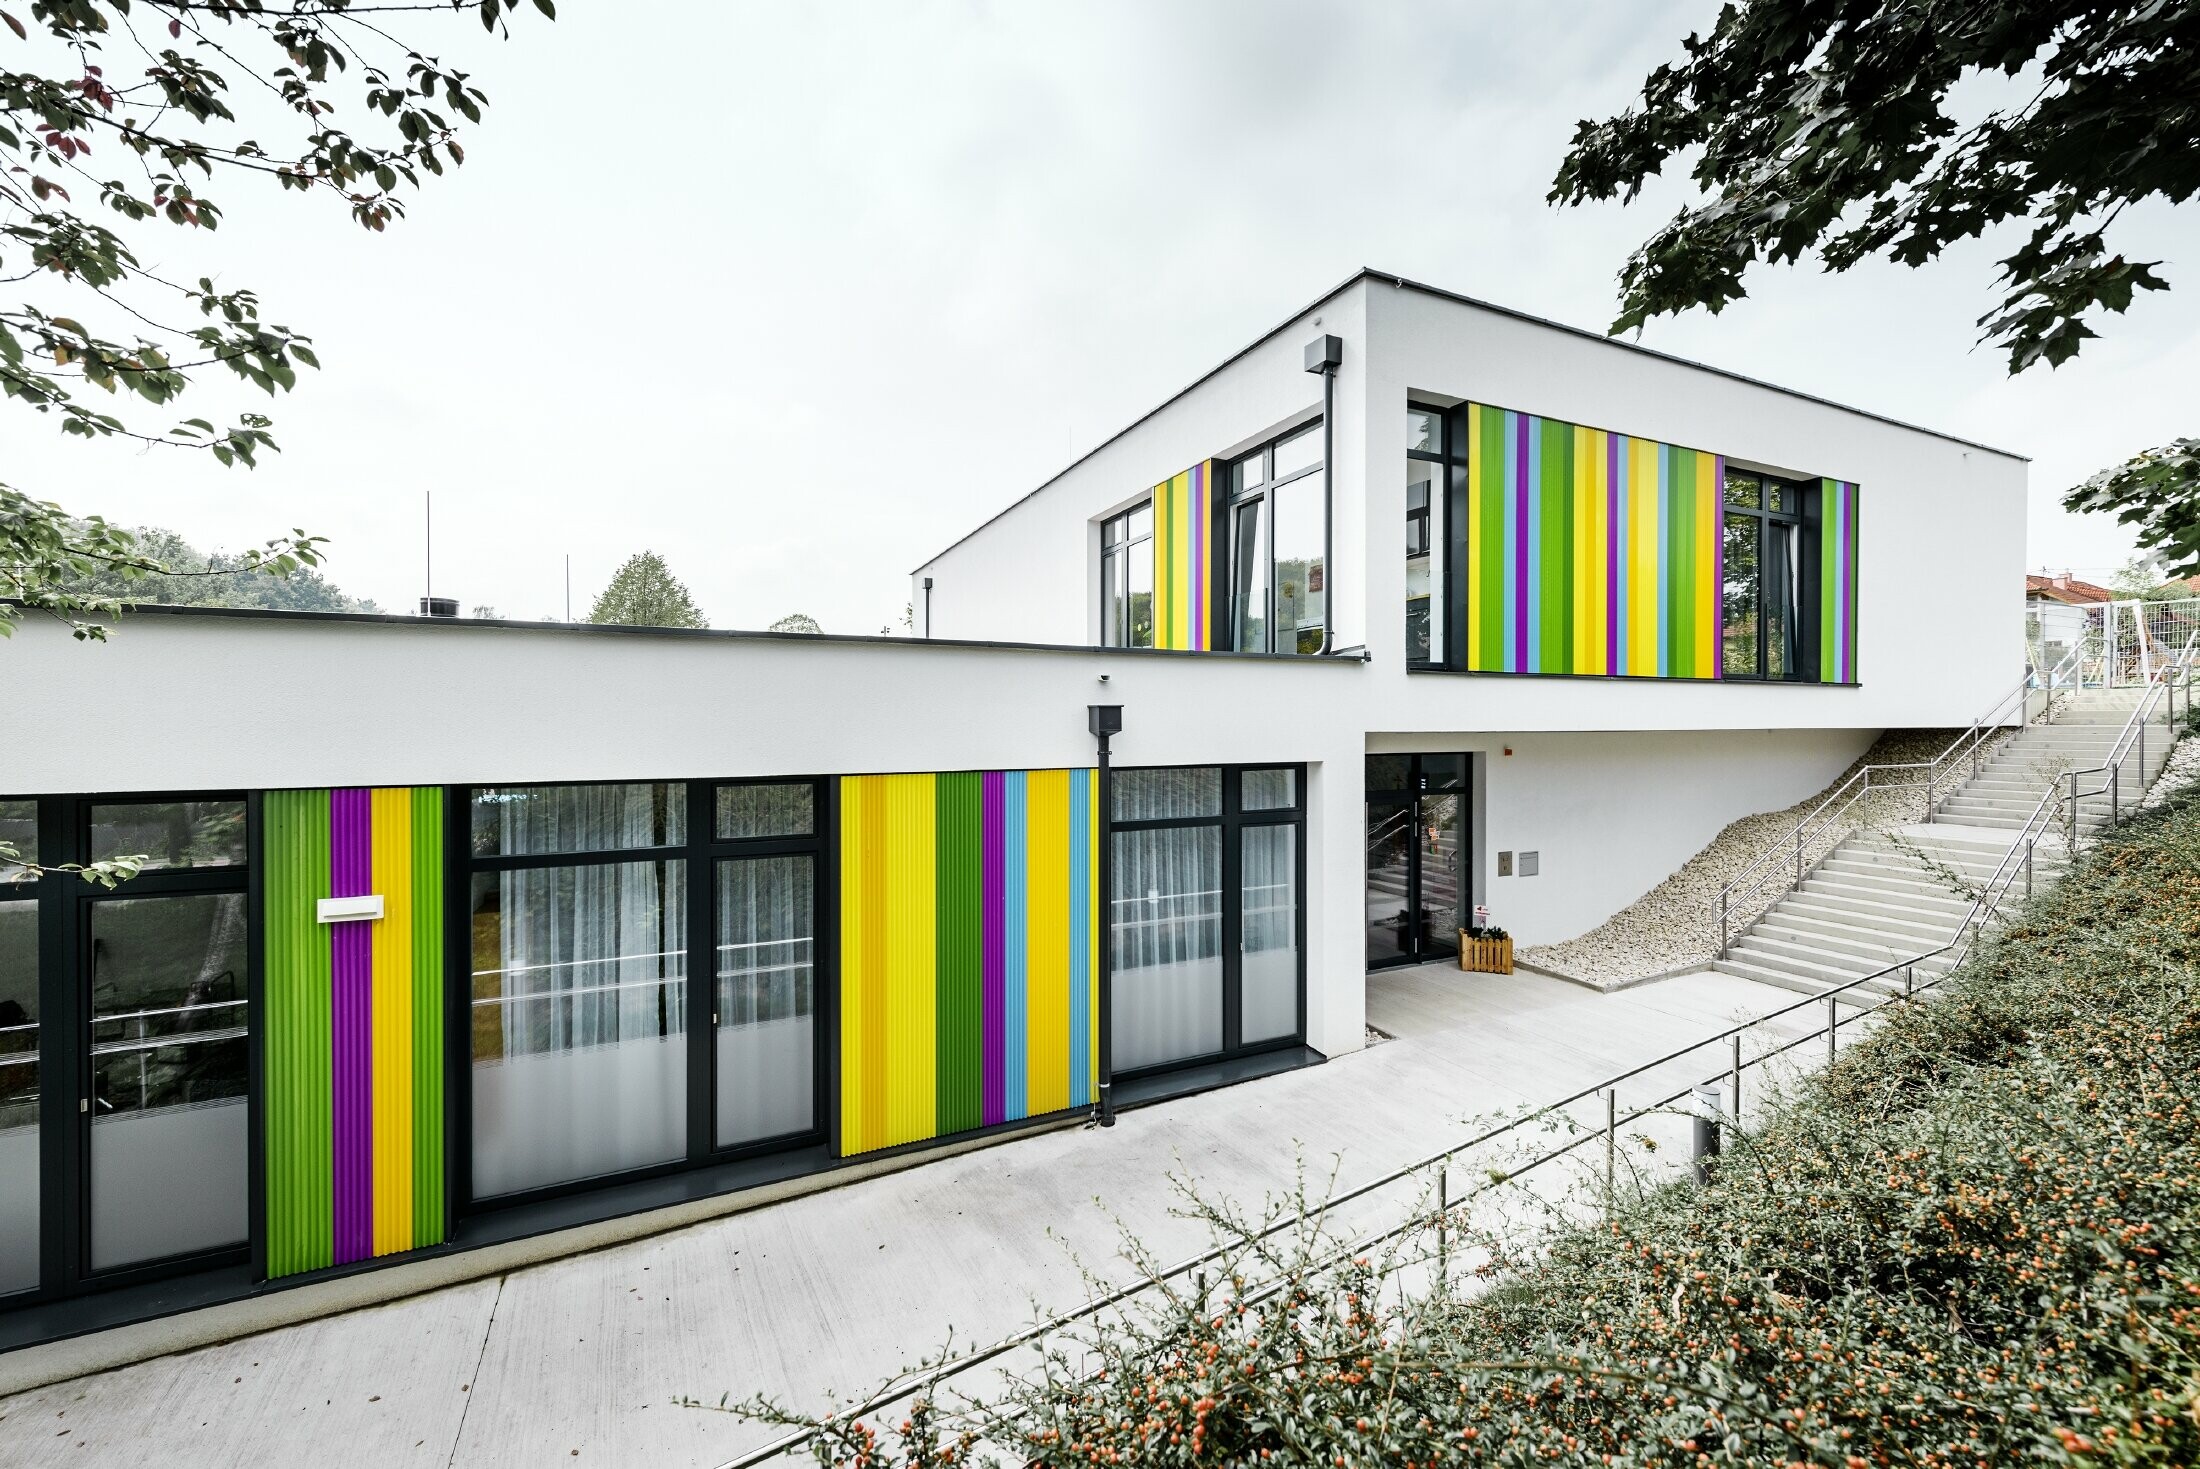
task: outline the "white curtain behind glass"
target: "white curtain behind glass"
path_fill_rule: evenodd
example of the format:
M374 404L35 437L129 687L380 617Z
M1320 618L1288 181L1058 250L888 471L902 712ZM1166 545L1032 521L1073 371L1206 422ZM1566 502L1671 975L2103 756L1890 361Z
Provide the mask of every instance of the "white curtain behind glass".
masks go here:
M1116 832L1113 843L1112 1057L1118 1071L1219 1052L1222 1045L1221 830L1215 825Z

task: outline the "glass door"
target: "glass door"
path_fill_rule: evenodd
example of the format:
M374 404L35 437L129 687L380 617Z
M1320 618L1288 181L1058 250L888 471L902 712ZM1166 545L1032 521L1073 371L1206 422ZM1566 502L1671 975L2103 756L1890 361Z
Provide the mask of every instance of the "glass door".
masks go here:
M1467 757L1462 754L1368 756L1367 760L1366 879L1365 897L1367 962L1370 968L1422 962L1457 954L1457 931L1469 899L1466 864Z

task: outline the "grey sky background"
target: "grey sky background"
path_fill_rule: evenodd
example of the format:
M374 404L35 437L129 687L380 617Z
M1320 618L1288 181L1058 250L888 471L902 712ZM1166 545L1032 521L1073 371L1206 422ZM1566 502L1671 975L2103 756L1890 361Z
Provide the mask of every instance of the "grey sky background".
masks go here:
M1613 316L1618 266L1684 195L1670 183L1631 207L1555 212L1542 199L1577 118L1617 111L1717 4L1691 3L1005 3L684 4L568 0L554 26L523 14L511 44L486 44L471 21L405 32L472 64L493 105L461 171L416 198L411 218L380 237L274 190L226 187L227 225L211 242L160 231L148 264L196 277L221 253L224 281L257 287L272 318L313 333L326 368L270 408L286 452L251 473L111 444L85 449L15 409L2 418L9 481L43 496L231 549L296 524L332 538L331 578L396 610L422 592L421 492L436 492L435 591L515 617L563 615L563 557L570 552L576 617L629 552L660 550L719 627L758 627L800 610L837 632L873 632L902 613L909 568L1363 264L1597 329ZM1763 270L1740 307L1653 325L1646 344L2033 455L2029 562L2104 577L2131 552L2126 532L2055 508L2062 487L2139 448L2200 430L2200 209L2133 215L2125 247L2167 261L2173 292L2144 300L2064 369L2007 379L1999 354L1973 348L1974 319L1991 305L1994 240L1956 250L1935 267ZM219 419L254 399L219 387L184 410Z

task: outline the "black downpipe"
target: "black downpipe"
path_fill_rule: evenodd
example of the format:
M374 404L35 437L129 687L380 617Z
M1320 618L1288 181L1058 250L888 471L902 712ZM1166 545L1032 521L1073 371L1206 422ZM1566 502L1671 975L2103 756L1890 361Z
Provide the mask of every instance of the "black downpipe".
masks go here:
M934 583L932 577L928 576L922 580L923 604L923 638L930 639L930 623L931 595Z
M1103 1128L1115 1125L1112 1092L1112 793L1110 766L1110 737L1122 729L1121 705L1088 705L1088 727L1097 740L1097 797L1099 805L1098 857L1096 883L1099 895L1096 915L1098 960L1098 1061L1096 1119Z
M1334 335L1322 335L1306 346L1304 363L1306 371L1319 373L1322 377L1323 509L1324 539L1323 566L1324 587L1320 645L1316 654L1328 654L1334 641L1331 612L1334 585L1333 504L1335 483L1334 434L1335 375L1342 358L1342 340Z

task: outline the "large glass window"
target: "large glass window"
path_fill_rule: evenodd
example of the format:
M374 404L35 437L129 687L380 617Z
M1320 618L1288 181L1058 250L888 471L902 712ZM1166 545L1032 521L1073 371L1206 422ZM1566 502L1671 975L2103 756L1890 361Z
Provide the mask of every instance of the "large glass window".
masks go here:
M89 930L90 1044L90 1264L96 1271L240 1244L247 1240L248 1157L246 935L246 895L233 892L120 898L92 903Z
M1464 589L1447 581L1464 553L1465 435L1451 412L1431 407L1409 406L1406 413L1405 516L1404 525L1406 657L1409 667L1453 667L1464 645Z
M1300 912L1302 848L1298 769L1281 767L1243 771L1201 767L1123 770L1114 773L1111 914L1113 1064L1118 1075L1294 1040L1302 1034Z
M1152 647L1154 643L1153 612L1154 561L1153 536L1153 509L1149 501L1102 523L1102 645L1114 647Z
M38 906L27 883L13 882L10 869L0 865L0 1296L38 1285L40 1262L40 1023ZM35 802L0 800L0 842L8 842L24 860L36 859Z
M712 1065L716 1084L712 1134L716 1148L744 1147L813 1131L820 1125L816 1105L817 1058L820 1039L817 1017L817 866L821 859L810 814L817 798L814 782L721 787L715 885ZM726 823L728 805L785 812L784 819Z
M479 789L472 797L472 845L478 856L472 884L471 1091L472 1193L478 1198L512 1194L677 1160L687 1152L687 932L685 851L670 850L685 835L685 786L666 784ZM541 852L573 860L542 862Z
M1731 679L1787 680L1798 676L1796 649L1801 571L1798 558L1802 505L1802 491L1793 484L1751 471L1729 468L1723 485L1722 604L1721 622L1722 676Z
M1229 501L1225 516L1231 646L1239 651L1310 654L1321 652L1327 592L1326 579L1325 505L1328 491L1320 424L1301 429L1229 465Z

